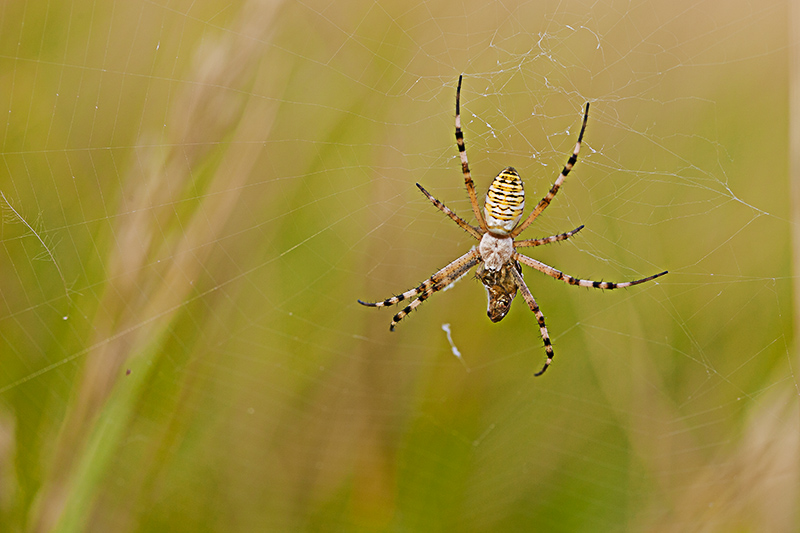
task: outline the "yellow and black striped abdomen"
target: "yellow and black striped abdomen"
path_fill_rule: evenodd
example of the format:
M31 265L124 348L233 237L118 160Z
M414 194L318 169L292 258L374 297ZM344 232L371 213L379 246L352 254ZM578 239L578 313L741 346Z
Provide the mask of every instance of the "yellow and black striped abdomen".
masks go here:
M490 186L487 193L484 206L484 215L488 229L491 233L499 235L506 235L513 230L519 222L523 213L525 201L525 196L522 181L514 167L507 167L496 176Z

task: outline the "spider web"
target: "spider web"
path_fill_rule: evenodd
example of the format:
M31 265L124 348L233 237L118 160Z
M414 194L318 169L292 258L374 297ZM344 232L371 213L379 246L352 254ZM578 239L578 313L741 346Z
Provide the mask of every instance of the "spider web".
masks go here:
M798 361L794 344L787 133L790 39L784 2L381 2L208 2L4 3L0 17L3 107L0 284L0 520L2 530L121 531L396 530L794 530L798 524ZM621 291L574 288L526 268L525 279L546 317L556 354L550 370L536 379L545 355L535 318L520 297L501 324L487 321L484 291L472 275L431 298L389 334L392 311L361 308L355 299L376 301L409 289L469 249L475 242L418 193L416 181L469 222L472 218L453 135L455 83L463 72L462 125L479 198L499 169L514 165L525 182L529 211L550 187L574 146L585 102L592 106L580 159L555 200L521 238L543 237L587 226L571 240L526 251L574 277L621 282L668 270L669 276Z

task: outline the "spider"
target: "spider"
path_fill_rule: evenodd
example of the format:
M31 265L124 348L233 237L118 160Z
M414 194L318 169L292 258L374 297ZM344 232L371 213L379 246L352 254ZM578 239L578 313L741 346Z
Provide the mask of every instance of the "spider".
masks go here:
M536 317L546 352L546 363L535 376L541 376L551 364L554 354L544 316L523 279L521 264L525 265L571 285L604 289L617 289L645 283L669 273L665 271L642 279L619 283L586 280L575 278L539 261L516 252L518 248L539 246L568 239L583 229L583 225L565 233L538 239L515 240L550 204L577 160L588 119L589 103L586 103L582 125L574 151L551 188L524 221L520 224L525 202L523 183L517 171L512 167L506 167L493 180L486 195L483 212L479 208L475 187L470 173L460 118L460 95L463 76L459 76L456 95L455 135L467 191L478 226L474 226L466 222L417 183L417 187L437 208L478 241L478 245L437 272L415 288L380 302L371 303L358 300L360 304L371 307L385 307L413 298L412 302L393 316L390 331L405 317L433 294L450 286L464 276L473 267L477 265L476 277L485 285L488 301L487 314L492 322L498 322L505 317L518 290Z

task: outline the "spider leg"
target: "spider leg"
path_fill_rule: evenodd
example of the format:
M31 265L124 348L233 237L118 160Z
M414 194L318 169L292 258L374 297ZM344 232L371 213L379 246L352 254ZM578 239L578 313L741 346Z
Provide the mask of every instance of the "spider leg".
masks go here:
M417 298L394 316L389 329L393 331L396 324L417 307L423 303L430 295L447 287L458 280L480 261L480 256L477 250L473 248L468 252L438 271L417 287L408 291L380 302L371 303L358 300L360 304L371 307L382 307L392 305L417 296Z
M518 235L533 222L550 203L558 191L563 182L576 163L581 146L588 119L589 104L587 101L582 126L574 150L560 174L547 194L539 203L523 223L518 226L511 232L511 236L515 237Z
M553 348L551 342L548 331L545 324L545 319L535 300L523 279L522 274L512 267L510 270L524 299L535 315L540 329L540 333L544 344L547 357L546 361L543 367L535 376L541 376L551 364L554 354Z
M421 191L434 205L436 207L453 220L457 224L475 238L481 240L482 234L478 229L464 221L445 205L429 193L418 183L416 185Z
M623 288L647 282L664 275L668 273L668 270L642 279L622 283L604 282L579 279L563 273L560 271L541 262L518 253L514 253L514 259L526 265L565 283L578 286L605 289L612 289Z
M584 224L571 231L549 237L538 239L532 239L517 241L514 242L515 248L522 247L528 247L537 246L565 240L574 235L584 228Z
M465 145L461 128L460 109L460 94L463 75L460 74L457 88L456 99L455 135L460 157L466 187L475 216L482 230L486 231L487 227L480 210L474 185L469 168Z

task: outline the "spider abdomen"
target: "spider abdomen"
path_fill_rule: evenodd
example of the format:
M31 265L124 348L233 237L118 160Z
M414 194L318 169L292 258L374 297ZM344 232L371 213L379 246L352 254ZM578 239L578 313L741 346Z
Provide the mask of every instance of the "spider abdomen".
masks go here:
M507 167L496 176L489 187L484 204L484 215L488 231L498 235L507 235L516 227L520 220L524 210L525 198L523 183L516 170L512 167Z

